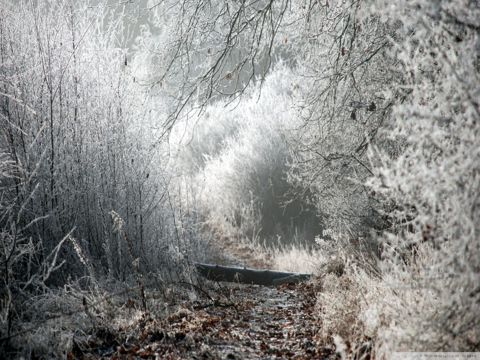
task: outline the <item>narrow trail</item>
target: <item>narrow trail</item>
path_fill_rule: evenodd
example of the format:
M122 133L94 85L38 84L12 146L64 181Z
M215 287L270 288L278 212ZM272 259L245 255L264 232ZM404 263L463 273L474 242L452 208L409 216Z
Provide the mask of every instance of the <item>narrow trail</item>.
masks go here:
M321 346L322 342L316 301L316 292L320 291L319 287L311 283L287 284L276 287L266 287L255 285L247 285L233 284L225 285L224 290L228 293L226 302L206 305L200 304L191 308L181 309L167 319L163 326L171 332L170 341L156 349L163 351L161 358L208 359L321 359L336 358L333 350ZM222 253L242 263L265 268L267 264L266 259L256 258L249 249L245 249L222 239Z
M319 325L315 315L315 305L314 286L310 284L300 284L298 285L283 285L277 288L237 285L228 287L230 301L214 303L199 303L183 307L161 321L146 319L135 344L131 346L124 345L117 347L115 352L108 354L112 358L128 358L132 355L136 358L169 359L318 359L335 358L331 350L319 347L320 337L318 333Z
M90 352L91 357L85 357L86 351L81 352L83 358L102 358L125 359L137 358L154 359L337 359L334 350L323 345L320 320L317 315L320 311L316 301L320 286L314 283L286 284L274 287L225 283L218 283L215 290L205 288L206 293L210 293L210 299L190 301L180 301L173 312L167 317L152 317L146 314L135 325L134 336L121 336L117 333L113 335L115 341L107 337L100 342L105 344ZM240 259L244 264L252 259Z
M315 299L313 286L308 284L301 285L287 285L276 288L256 286L237 286L231 289L231 298L236 300L230 304L213 306L193 311L188 310L172 315L169 319L169 328L182 340L160 348L165 351L164 356L171 351L179 357L198 359L323 359L331 355L327 350L319 351L317 345L320 339L317 333L319 326L316 320L315 311Z

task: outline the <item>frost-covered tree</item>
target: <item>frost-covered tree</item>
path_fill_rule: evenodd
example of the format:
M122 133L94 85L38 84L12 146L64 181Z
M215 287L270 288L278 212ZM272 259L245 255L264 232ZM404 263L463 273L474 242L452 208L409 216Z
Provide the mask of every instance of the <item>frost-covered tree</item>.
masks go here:
M366 155L368 148L379 141L379 130L384 126L390 110L392 99L384 95L383 91L397 75L391 66L395 61L387 52L390 45L388 39L394 32L390 24L382 22L377 15L364 12L360 1L332 1L304 10L303 21L298 28L302 29L302 37L310 40L303 44L296 61L299 80L303 82L304 94L298 105L298 113L303 123L291 138L295 159L291 165L290 180L311 191L312 198L327 226L335 231L345 233L354 238L367 233L372 229L382 229L384 222L375 209L377 205L364 185L364 181L374 174Z
M168 120L168 128L180 114L206 109L206 105L219 101L232 101L244 93L248 86L258 86L261 92L268 71L280 61L294 73L289 91L295 94L290 107L295 110L291 115L293 125L284 134L289 141L289 179L291 194L304 202L307 197L327 226L355 237L368 233L372 227L382 229L386 223L376 211L377 204L363 183L373 173L366 155L368 147L377 140L378 131L383 125L391 106L391 99L385 97L382 92L399 73L389 71L394 60L386 53L390 45L388 38L394 34L394 25L385 23L375 14L366 16L359 1L306 2L301 1L219 2L185 1L174 4L163 1L152 1L151 6L156 12L152 21L157 27L150 40L152 57L164 65L151 67L159 74L156 81L163 87L163 92L174 95L174 107Z
M172 98L176 101L168 124L173 124L174 119L184 111L189 109L192 102L196 102L197 106L204 106L209 100L221 97L235 97L242 93L257 77L264 78L278 51L279 35L285 14L289 11L290 1L202 1L154 1L149 3L154 13L151 23L157 27L155 40L152 46L156 59L160 64L156 69L157 77L151 81L166 87L173 86Z
M392 56L398 60L393 71L399 71L404 75L384 92L388 96L396 92L406 94L392 104L392 127L383 135L401 145L401 152L395 156L379 149L371 152L375 175L370 181L373 190L382 198L383 210L393 222L385 241L384 262L385 272L394 286L400 285L405 290L399 296L407 300L395 320L397 324L385 332L384 341L385 347L409 349L414 343L417 350L442 351L479 350L478 316L480 301L479 273L480 195L479 179L480 109L478 98L480 87L480 7L478 1L422 1L402 2L392 5L377 1L371 11L378 11L384 22L398 23L398 38L390 39ZM388 338L392 330L402 336Z
M149 91L136 82L136 73L132 67L137 58L128 53L122 25L124 7L112 8L102 4L79 3L69 0L2 2L0 9L0 150L1 157L0 256L1 338L11 331L12 322L22 316L26 297L45 293L49 287L86 274L92 277L105 274L111 278L125 280L136 269L143 272L160 269L171 256L166 256L167 238L173 231L171 216L167 214L164 200L166 187L162 153L157 134L164 132L153 125L162 102L153 103Z

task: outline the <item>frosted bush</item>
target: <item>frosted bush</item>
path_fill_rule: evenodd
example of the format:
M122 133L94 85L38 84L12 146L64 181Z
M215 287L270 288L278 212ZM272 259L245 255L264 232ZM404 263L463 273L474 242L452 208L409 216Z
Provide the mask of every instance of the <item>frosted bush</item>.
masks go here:
M480 310L480 283L478 279L480 252L480 185L480 113L477 99L480 92L479 57L479 27L480 9L471 2L459 1L415 1L386 6L380 1L377 8L389 22L398 21L402 23L392 49L404 74L401 82L392 84L391 92L407 92L402 101L396 102L392 109L391 119L396 126L385 135L404 144L403 152L395 157L377 149L371 152L371 160L378 165L368 184L384 199L384 212L391 218L392 226L384 238L383 272L388 275L388 286L400 287L399 294L405 301L399 307L389 330L384 332L383 345L390 350L396 348L435 351L462 351L478 349L480 323L476 315Z
M332 1L324 6L312 7L305 18L301 18L299 27L304 38L311 39L298 53L297 71L303 79L306 89L298 106L298 115L302 120L302 125L293 133L291 143L295 154L289 173L289 181L310 192L310 198L327 226L339 232L348 233L351 239L361 236L367 236L374 229L381 230L385 225L376 210L377 205L364 185L365 180L372 175L371 165L367 157L367 150L371 144L377 143L378 130L383 127L389 111L389 100L381 93L397 74L388 68L395 60L387 55L388 43L386 39L391 32L390 26L381 22L373 12L361 18L362 5L352 1Z
M288 242L297 231L312 239L318 228L318 219L302 198L288 202L294 193L294 188L287 182L286 175L290 154L285 134L297 125L294 107L296 86L294 74L283 65L278 65L275 71L269 75L263 85L252 90L240 104L220 101L206 108L204 115L177 126L172 137L176 143L180 143L187 148L179 151L177 171L192 176L201 205L210 220L217 224L221 224L225 231L237 229L251 237L258 232L264 237L276 238L278 234Z

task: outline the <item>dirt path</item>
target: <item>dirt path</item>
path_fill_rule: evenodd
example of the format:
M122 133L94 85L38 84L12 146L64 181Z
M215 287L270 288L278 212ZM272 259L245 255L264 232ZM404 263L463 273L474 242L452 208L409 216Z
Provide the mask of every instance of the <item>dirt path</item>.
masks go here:
M157 359L336 359L334 351L323 346L319 332L321 328L317 315L319 311L316 305L316 292L320 290L310 282L299 284L285 284L278 287L267 287L254 285L224 284L214 291L208 290L212 298L196 301L179 301L175 311L165 318L155 318L146 315L135 324L133 328L127 329L121 335L118 331L113 334L96 335L95 346L72 353L74 358L103 358L126 359L136 358ZM240 262L265 266L263 262L244 255L239 247L231 256L234 259L241 258Z
M330 350L320 347L318 331L320 328L315 315L315 290L312 284L300 284L298 285L286 285L276 288L234 285L224 289L230 295L223 301L214 303L208 302L186 303L167 318L162 320L145 319L141 323L138 335L102 354L97 351L95 358L101 357L122 359L139 358L164 359L318 359L335 358Z
M237 299L234 306L216 306L192 313L187 312L185 317L175 319L171 326L178 332L190 335L184 346L176 347L187 351L181 355L187 358L238 359L265 359L288 358L303 359L326 358L330 354L326 351L319 351L316 345L317 339L318 323L316 323L314 290L312 285L291 285L277 288L250 286L236 287L232 289L232 298Z

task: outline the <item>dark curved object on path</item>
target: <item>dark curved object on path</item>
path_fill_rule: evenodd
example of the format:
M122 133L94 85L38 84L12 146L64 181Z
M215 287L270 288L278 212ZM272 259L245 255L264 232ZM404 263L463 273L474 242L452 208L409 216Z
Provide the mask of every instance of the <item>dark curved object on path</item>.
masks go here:
M312 275L310 274L285 272L266 270L261 270L246 268L226 266L199 263L195 263L195 268L200 275L212 281L233 282L249 284L253 284L267 286L274 286L286 283L296 283L306 281L310 279Z

